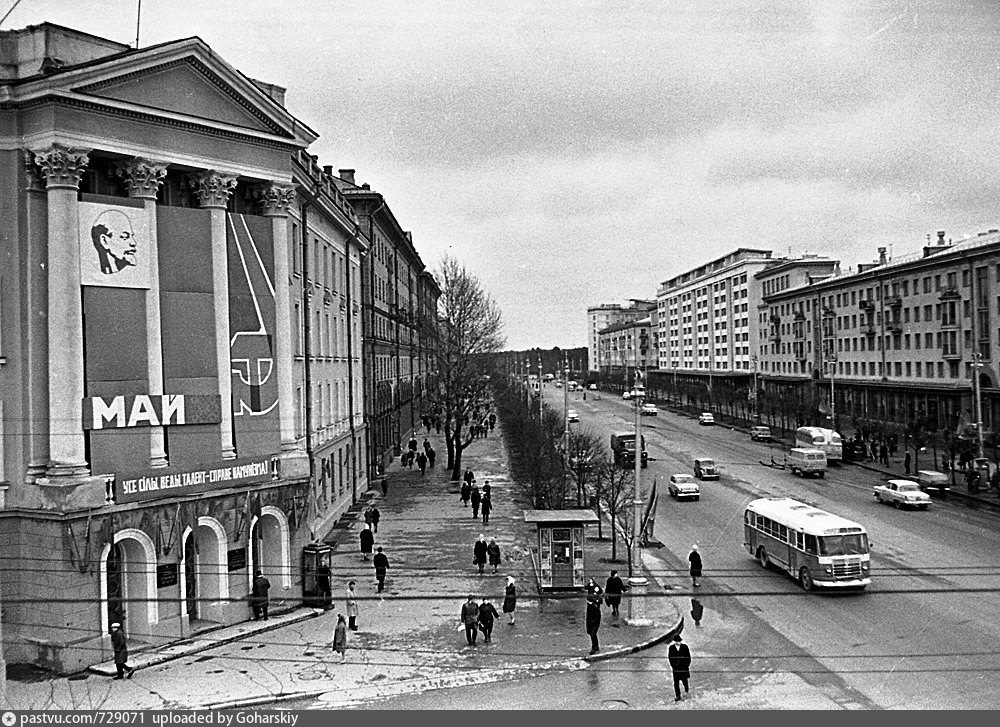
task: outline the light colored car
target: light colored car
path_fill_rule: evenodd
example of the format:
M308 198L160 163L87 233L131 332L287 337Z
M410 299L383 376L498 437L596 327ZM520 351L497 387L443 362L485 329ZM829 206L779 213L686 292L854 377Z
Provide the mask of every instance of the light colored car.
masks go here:
M590 383L588 387L589 390L594 391L598 390L598 387L596 383Z
M646 416L658 416L658 410L656 406L652 404L644 404L641 409L640 414Z
M753 426L750 431L750 439L753 441L772 441L772 435L768 426Z
M908 507L927 509L931 503L930 496L921 490L919 483L908 480L895 480L888 480L885 484L875 486L873 492L874 496L879 503L891 503L895 508Z
M574 409L568 409L567 412L567 420L570 422L579 422L579 416L578 412Z
M699 415L699 425L715 425L714 415L708 412L704 412Z
M563 386L562 381L557 381L559 380L555 381L555 387L558 388L562 388Z
M668 485L668 493L676 499L689 498L696 500L700 499L700 487L698 483L692 475L684 474L675 474L670 477Z
M622 399L625 400L630 400L632 397L632 391L630 390L625 390L622 395Z

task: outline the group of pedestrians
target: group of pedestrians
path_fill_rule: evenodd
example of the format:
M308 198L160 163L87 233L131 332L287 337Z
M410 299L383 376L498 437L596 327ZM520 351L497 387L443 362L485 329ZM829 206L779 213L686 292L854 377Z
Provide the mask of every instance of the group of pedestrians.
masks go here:
M460 491L460 499L464 507L468 507L471 503L473 519L478 519L481 515L484 525L488 525L490 516L493 509L492 496L492 489L488 479L485 482L481 493L475 479L472 469L466 469Z
M479 575L483 575L487 564L493 568L492 573L496 574L501 563L502 559L500 547L496 542L495 538L491 538L489 543L487 543L483 534L480 534L478 539L474 545L473 560L473 564L477 566Z
M479 630L483 633L484 643L491 643L495 620L501 617L492 603L489 596L482 596L482 603L477 603L474 596L470 594L467 601L461 608L460 619L465 631L468 646L476 646ZM513 626L515 622L516 596L516 587L515 580L512 576L508 576L504 599L502 606L502 612L509 615L509 625Z
M421 475L425 474L428 467L434 468L436 460L436 452L426 437L420 450L415 436L411 436L408 442L407 449L401 456L401 463L408 468L412 468L415 464L420 471Z

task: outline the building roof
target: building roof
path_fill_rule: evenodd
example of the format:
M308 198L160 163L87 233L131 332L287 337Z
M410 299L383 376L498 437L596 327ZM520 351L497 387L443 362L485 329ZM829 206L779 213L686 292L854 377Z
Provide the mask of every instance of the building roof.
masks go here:
M594 511L589 509L566 509L562 510L524 510L524 517L526 523L573 523L577 522L588 523L598 523L598 518Z

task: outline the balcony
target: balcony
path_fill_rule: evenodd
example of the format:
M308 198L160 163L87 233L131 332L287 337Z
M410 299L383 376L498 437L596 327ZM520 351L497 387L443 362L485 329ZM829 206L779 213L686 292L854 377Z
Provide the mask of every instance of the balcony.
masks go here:
M960 295L958 289L953 286L941 288L939 298L941 301L950 300L955 300L960 299Z
M900 308L902 305L902 298L897 295L893 295L895 296L888 297L885 302L888 307L893 308Z
M859 302L859 306L861 310L868 311L874 311L876 307L874 301L866 299L861 299Z
M942 348L942 357L946 360L962 360L962 355L960 351L954 348Z

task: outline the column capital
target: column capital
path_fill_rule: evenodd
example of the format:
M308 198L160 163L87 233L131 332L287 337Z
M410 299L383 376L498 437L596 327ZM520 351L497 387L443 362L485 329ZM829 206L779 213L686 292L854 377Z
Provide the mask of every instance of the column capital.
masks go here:
M202 208L225 208L237 184L237 175L231 175L212 170L206 170L193 176L193 186L199 199L199 203Z
M26 175L26 191L44 191L44 186L42 177L39 168L35 161L34 154L31 150L23 149L23 159Z
M259 187L256 191L255 195L263 209L263 215L269 217L282 217L287 216L290 207L294 200L296 191L294 186L277 182L270 182Z
M47 149L32 152L33 160L46 184L46 189L59 188L78 188L83 173L89 162L89 150L69 148L60 144L54 144Z
M134 157L116 165L116 175L126 180L130 198L155 199L166 175L166 163L139 157Z

